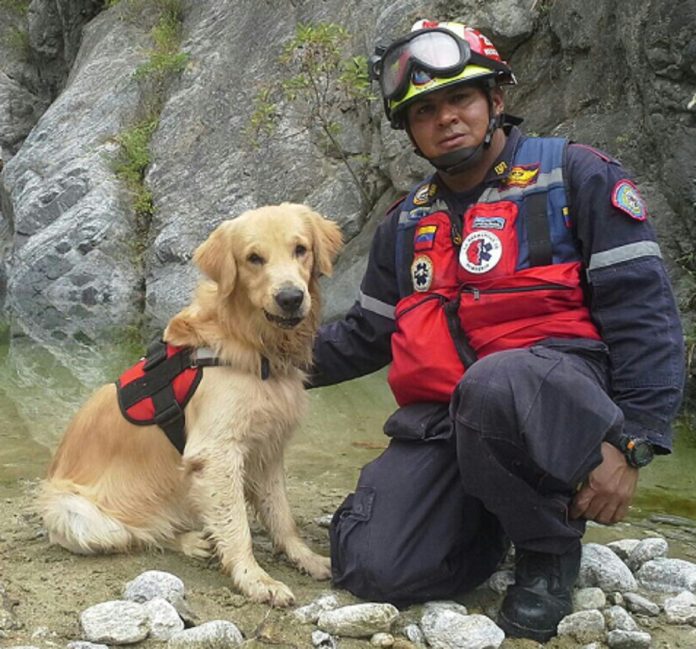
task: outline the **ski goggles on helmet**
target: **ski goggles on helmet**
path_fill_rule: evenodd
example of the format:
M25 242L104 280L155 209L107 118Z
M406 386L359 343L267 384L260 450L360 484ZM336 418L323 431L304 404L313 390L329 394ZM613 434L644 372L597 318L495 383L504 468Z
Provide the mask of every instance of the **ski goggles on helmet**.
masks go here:
M434 77L441 78L452 77L462 72L467 65L474 64L491 70L491 73L511 74L511 70L504 64L472 51L468 42L446 28L427 28L413 32L384 48L377 48L375 54L369 61L370 78L379 81L383 97L387 101L399 101L407 92L412 79L415 84L419 84L419 75L423 77L422 84Z

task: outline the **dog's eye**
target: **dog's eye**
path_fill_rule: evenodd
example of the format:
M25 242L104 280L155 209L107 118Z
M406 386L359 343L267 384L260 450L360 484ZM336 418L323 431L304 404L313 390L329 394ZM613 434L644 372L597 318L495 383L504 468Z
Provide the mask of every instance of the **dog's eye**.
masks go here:
M255 253L251 253L247 258L248 262L255 265L262 265L266 262L265 261L261 256Z
M300 257L304 256L307 252L307 247L301 244L298 244L295 249L295 256Z

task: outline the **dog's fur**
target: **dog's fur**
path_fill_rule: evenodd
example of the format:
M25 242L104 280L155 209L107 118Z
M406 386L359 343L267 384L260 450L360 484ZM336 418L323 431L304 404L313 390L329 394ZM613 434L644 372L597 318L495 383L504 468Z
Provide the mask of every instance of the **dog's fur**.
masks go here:
M293 595L286 585L271 578L254 560L246 503L254 507L277 548L302 570L319 580L330 577L329 560L312 552L299 537L287 500L283 462L284 446L305 410L304 372L311 364L312 341L319 321L318 276L329 273L342 241L339 226L302 205L285 203L252 210L221 224L195 252L194 261L211 281L202 281L191 304L168 322L163 338L174 345L212 348L228 365L206 368L200 385L185 409L187 440L182 458L158 426L139 427L129 423L119 412L114 384L103 386L80 409L66 431L43 483L40 505L50 541L81 554L125 551L140 546L171 547L200 557L214 551L237 588L252 600L283 606L293 603ZM270 362L270 377L264 381L261 376L262 355Z

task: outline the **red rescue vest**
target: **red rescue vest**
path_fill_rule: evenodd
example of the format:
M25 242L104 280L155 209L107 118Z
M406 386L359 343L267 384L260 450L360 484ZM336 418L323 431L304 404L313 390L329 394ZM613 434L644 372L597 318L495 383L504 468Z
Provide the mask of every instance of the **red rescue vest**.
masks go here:
M477 359L497 351L527 347L549 337L581 337L599 339L599 334L590 317L581 283L581 264L577 261L516 269L518 262L517 218L518 205L511 201L473 204L463 216L461 238L454 235L450 215L442 210L419 219L414 236L414 255L411 271L415 291L398 302L396 309L396 332L391 336L393 361L388 376L390 386L399 405L420 401L448 402L456 385L469 365Z

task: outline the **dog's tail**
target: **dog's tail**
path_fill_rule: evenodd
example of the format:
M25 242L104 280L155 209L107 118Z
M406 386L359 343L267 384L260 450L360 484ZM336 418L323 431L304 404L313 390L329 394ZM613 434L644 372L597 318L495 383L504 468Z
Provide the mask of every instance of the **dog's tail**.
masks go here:
M52 482L45 482L42 486L42 492L39 498L39 504L44 524L48 532L50 542L57 544L76 554L90 554L123 552L148 540L135 537L131 529L115 518L110 516L87 498L70 489L64 489Z

